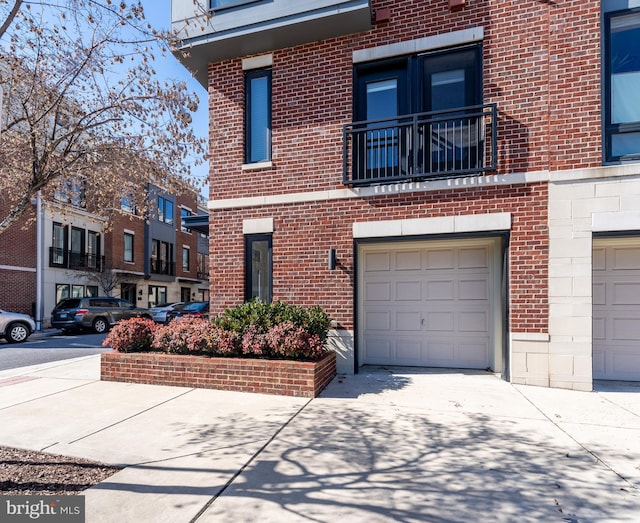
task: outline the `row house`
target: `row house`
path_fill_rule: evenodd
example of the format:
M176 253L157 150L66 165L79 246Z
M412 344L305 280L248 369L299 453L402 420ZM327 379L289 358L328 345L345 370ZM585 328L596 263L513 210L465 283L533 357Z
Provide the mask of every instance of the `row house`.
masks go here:
M210 122L210 201L211 306L214 313L254 297L323 307L335 322L331 342L339 357L339 372L354 373L364 364L489 369L514 383L591 390L594 379L640 380L640 0L485 0L196 0L212 17L205 23L193 23L193 1L172 1L172 28L184 36L182 61L208 90Z
M108 217L88 206L84 184L63 184L64 190L57 190L48 196L38 196L25 218L0 235L0 308L30 314L36 318L39 328L48 327L51 311L60 300L70 297L109 295L123 298L140 307L149 307L166 302L208 300L208 241L206 233L183 225L182 220L190 216L196 217L204 212L195 193L186 192L177 195L150 184L146 190L150 201L148 212L142 217L129 197L123 197L117 210Z

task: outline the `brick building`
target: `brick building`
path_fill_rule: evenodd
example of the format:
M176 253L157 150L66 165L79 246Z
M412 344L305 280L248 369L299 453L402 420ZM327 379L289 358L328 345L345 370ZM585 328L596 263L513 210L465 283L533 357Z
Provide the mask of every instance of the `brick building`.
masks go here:
M147 190L151 201L150 210L146 217L139 214L127 198L123 198L119 209L109 217L87 207L86 186L75 186L69 191L57 191L35 199L33 207L22 220L0 235L0 308L34 315L40 328L49 326L51 310L62 298L103 295L107 294L124 298L143 308L171 301L208 300L208 240L206 234L183 225L181 220L189 216L196 217L204 212L195 193L185 192L178 195L162 191L159 187L150 184Z
M492 369L513 382L589 390L594 379L640 380L640 104L640 3L636 0L494 1L454 0L319 0L303 2L244 0L199 0L214 15L204 28L192 23L183 43L190 53L180 59L208 89L210 113L210 203L211 304L214 313L253 297L322 306L336 322L331 342L339 354L339 372L354 372L366 364ZM172 5L172 27L180 32L193 10L192 1L175 0Z

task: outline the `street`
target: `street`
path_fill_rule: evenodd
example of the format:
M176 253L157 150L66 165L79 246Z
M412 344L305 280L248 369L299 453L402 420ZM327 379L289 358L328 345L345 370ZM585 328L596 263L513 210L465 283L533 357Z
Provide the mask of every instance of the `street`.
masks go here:
M65 334L60 332L46 335L38 333L33 334L24 344L9 344L4 340L0 340L0 370L4 370L38 364L96 354L108 351L112 349L102 347L102 343L107 334Z

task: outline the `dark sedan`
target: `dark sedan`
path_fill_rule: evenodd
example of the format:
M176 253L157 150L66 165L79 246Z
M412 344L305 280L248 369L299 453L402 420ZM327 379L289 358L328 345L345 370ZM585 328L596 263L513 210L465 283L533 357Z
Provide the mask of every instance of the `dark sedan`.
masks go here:
M180 306L176 306L173 310L167 312L167 323L174 319L186 316L197 317L205 319L209 319L209 302L190 302Z

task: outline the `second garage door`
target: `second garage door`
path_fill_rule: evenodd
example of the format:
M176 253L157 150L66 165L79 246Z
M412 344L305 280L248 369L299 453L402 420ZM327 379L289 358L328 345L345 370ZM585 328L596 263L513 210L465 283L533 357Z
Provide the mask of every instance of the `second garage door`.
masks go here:
M594 240L593 261L593 379L640 381L640 238L604 238Z
M361 364L420 366L482 369L490 367L497 371L495 324L496 300L500 301L496 273L496 256L498 241L490 239L474 239L403 243L366 244L359 247L359 343Z

